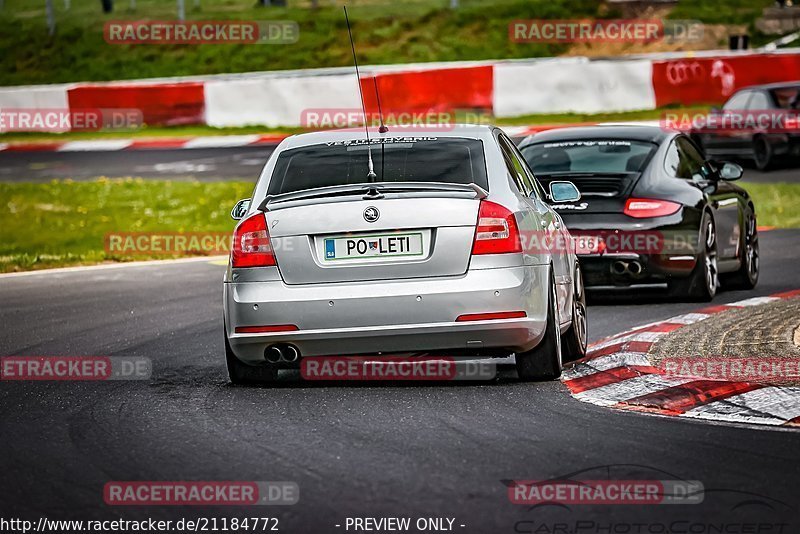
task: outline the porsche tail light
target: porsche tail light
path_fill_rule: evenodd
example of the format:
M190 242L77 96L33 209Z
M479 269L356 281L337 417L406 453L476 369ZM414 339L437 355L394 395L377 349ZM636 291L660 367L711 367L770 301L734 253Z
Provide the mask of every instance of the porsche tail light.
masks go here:
M630 198L625 203L624 214L634 218L650 218L671 215L679 211L682 205L671 201L652 199Z
M500 205L483 199L480 204L478 221L472 251L473 255L517 253L522 251L520 235L514 215L511 211Z
M276 262L268 233L265 214L259 212L241 221L234 230L231 265L236 268L275 266Z

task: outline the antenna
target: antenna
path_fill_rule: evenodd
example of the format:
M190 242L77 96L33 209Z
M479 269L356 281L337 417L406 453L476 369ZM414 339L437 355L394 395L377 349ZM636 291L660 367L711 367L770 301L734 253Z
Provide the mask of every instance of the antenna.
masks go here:
M346 6L343 6L351 47L355 68L359 90L363 114L364 114L365 128L365 132L368 150L368 163L369 171L367 177L370 182L374 181L377 176L374 171L374 164L372 159L371 144L369 136L369 124L367 118L367 113L364 99L363 90L361 84L354 42Z
M377 81L376 77L373 74L373 79L376 96L379 114L380 125L379 132L381 133L385 133L389 131L388 127L385 124L383 118L380 98Z

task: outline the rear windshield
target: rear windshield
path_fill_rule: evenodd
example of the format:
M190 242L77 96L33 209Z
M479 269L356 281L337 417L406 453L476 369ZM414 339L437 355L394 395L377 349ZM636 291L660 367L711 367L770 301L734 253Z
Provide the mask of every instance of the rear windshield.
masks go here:
M520 150L535 174L545 174L567 172L615 173L638 172L643 170L649 160L651 155L656 149L656 145L648 142L624 140L575 140L543 143L526 146Z
M459 184L475 183L488 191L488 182L482 141L459 138L411 137L371 139L371 150L376 182L439 182ZM330 186L368 183L368 146L365 139L312 145L284 151L278 158L269 186L268 194L272 195Z
M779 108L788 109L800 109L800 87L786 87L784 88L776 89L771 92L773 97Z

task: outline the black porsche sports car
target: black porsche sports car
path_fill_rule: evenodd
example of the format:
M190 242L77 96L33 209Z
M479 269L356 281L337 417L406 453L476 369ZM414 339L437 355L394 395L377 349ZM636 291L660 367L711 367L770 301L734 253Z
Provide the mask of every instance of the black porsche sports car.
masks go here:
M721 284L751 289L757 284L759 272L759 251L755 206L747 191L730 182L742 177L742 168L737 164L707 160L687 135L653 126L624 125L565 128L546 131L528 137L520 143L519 148L540 182L547 188L553 181L568 180L576 184L582 195L575 203L554 204L573 236L577 236L576 246L587 288L666 287L675 295L711 301Z

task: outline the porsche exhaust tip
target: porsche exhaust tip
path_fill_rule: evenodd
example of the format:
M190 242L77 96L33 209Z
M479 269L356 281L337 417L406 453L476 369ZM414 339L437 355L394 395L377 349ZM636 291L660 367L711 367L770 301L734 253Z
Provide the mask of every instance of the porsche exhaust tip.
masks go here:
M612 264L612 270L615 274L620 275L625 274L628 270L628 266L627 262L617 261Z
M643 268L642 264L638 261L615 261L611 267L613 273L620 276L625 275L639 276L643 272Z

